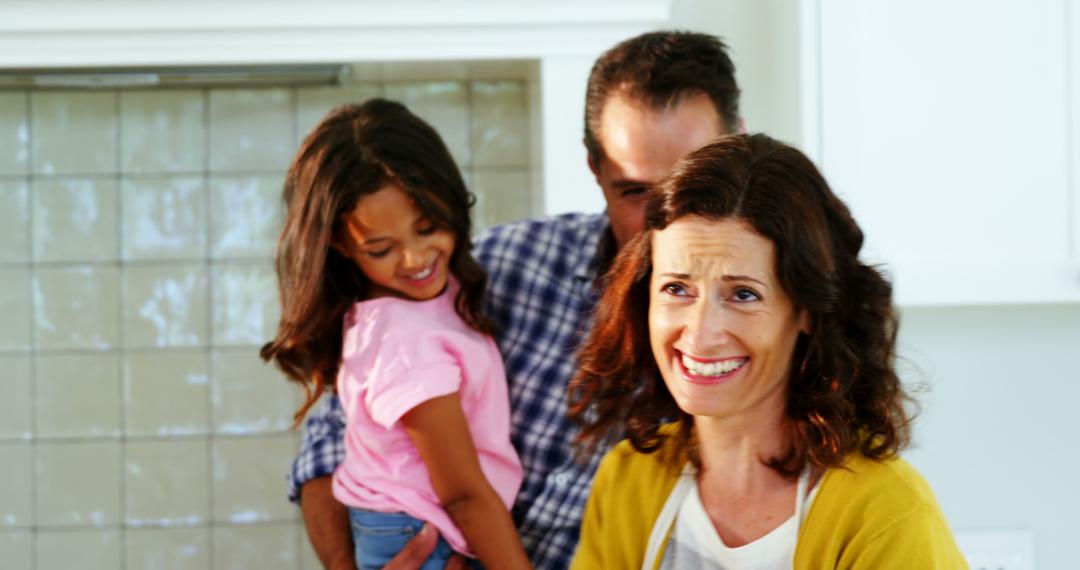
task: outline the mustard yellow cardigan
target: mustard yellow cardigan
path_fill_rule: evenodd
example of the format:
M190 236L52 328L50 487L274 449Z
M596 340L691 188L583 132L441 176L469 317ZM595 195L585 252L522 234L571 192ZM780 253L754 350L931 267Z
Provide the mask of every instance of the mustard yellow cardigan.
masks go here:
M795 570L828 568L847 569L952 569L968 567L958 548L928 484L909 464L898 458L876 462L854 452L842 467L827 470L799 533L794 559ZM580 541L571 568L575 570L635 570L641 568L650 532L684 466L668 445L648 455L636 451L624 440L604 457L597 472L583 518Z

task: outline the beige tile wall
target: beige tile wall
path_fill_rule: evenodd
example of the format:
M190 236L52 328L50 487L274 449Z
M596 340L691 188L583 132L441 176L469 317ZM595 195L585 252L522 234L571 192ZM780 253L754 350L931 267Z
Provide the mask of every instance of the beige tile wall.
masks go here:
M278 313L271 258L282 215L280 196L283 173L301 138L332 105L381 95L401 100L439 129L479 199L473 220L480 227L536 214L529 175L528 90L521 79L469 79L468 66L384 68L373 81L357 81L341 87L134 91L0 91L0 413L0 566L15 568L155 569L316 568L295 508L284 499L284 475L297 448L298 434L289 429L300 392L257 358L257 347L272 336ZM452 71L451 79L417 80L427 70Z

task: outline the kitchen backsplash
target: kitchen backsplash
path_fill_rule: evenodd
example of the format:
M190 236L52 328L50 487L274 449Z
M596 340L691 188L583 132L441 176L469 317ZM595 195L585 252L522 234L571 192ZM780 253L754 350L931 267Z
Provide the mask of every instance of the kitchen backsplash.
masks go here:
M539 199L531 187L528 82L520 79L381 80L321 88L207 89L124 91L0 91L0 466L0 565L4 568L173 569L318 568L294 506L285 500L285 474L297 448L299 433L289 429L300 391L257 358L257 348L274 334L278 313L271 259L282 215L280 196L284 170L303 135L335 104L382 96L402 101L440 130L478 199L474 219L480 227L536 214Z

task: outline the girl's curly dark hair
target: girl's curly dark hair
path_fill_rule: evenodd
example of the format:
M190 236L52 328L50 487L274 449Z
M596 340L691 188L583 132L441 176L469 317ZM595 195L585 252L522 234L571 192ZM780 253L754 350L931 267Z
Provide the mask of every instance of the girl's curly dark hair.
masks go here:
M799 337L791 360L785 426L788 451L764 462L786 476L795 476L806 462L819 467L839 466L847 454L857 450L873 460L888 457L908 445L910 417L905 405L911 402L894 368L898 319L892 304L892 285L878 270L858 260L864 237L844 203L834 195L813 163L799 151L762 134L727 136L686 156L653 191L646 210L646 229L622 249L609 273L595 314L594 326L580 354L580 368L569 388L571 414L584 424L578 442L585 451L624 433L639 452L654 452L663 440L657 429L665 421L682 418L674 443L697 462L692 419L676 405L657 369L649 342L648 314L652 232L688 215L714 220L737 219L747 223L775 244L777 276L796 308L809 312L812 331Z

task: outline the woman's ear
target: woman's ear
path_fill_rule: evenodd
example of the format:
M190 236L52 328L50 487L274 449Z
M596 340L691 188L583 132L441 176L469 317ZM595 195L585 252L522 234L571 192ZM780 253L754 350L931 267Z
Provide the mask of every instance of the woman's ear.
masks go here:
M798 324L800 332L804 334L810 334L812 321L809 311L805 309L800 309L800 313L798 319Z

